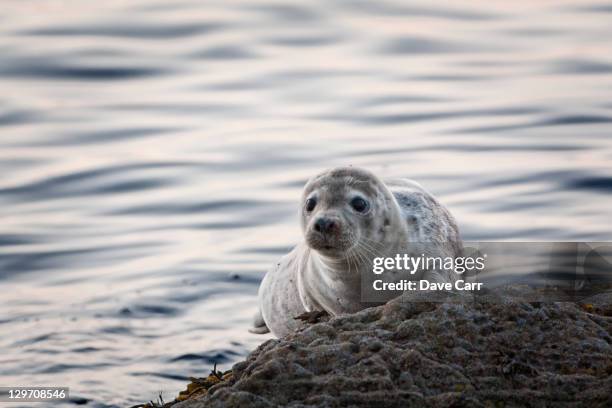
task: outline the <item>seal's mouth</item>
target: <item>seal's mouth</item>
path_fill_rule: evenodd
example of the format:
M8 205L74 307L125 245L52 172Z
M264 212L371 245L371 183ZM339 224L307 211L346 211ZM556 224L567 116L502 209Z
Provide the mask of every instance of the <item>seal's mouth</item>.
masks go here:
M341 251L342 247L336 243L330 242L326 240L314 238L311 238L306 240L307 245L311 248L318 251L328 252L337 251Z
M318 251L327 256L340 256L354 246L354 242L347 236L325 236L315 232L313 232L306 235L305 240L307 245L312 249Z

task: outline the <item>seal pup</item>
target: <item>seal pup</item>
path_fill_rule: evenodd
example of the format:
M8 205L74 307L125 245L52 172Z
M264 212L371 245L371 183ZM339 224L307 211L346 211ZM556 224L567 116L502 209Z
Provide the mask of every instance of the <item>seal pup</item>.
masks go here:
M457 257L463 251L458 227L452 215L430 194L414 181L401 179L383 181L367 170L353 167L339 167L322 172L308 181L303 191L300 212L301 227L304 240L267 272L258 290L259 308L252 332L263 333L270 331L279 338L303 325L295 317L311 311L325 311L334 316L345 313L353 313L374 305L362 301L361 282L362 274L372 273L372 260L376 257L394 257L399 254ZM435 271L420 271L416 274L398 273L395 279L424 279L437 282L455 282L454 272Z

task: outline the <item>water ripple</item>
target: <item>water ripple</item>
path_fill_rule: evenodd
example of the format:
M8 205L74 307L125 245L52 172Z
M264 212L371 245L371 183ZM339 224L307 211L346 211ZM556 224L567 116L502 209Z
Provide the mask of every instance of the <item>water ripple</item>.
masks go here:
M189 54L193 57L205 60L217 60L221 61L232 60L239 60L257 58L258 54L245 47L232 45L226 45L224 46L220 46L208 48L202 51Z
M473 44L461 44L456 42L439 40L430 38L411 36L406 36L389 41L379 49L380 53L398 55L431 54L444 54L460 52L473 51Z
M130 174L138 170L142 170L189 165L188 163L161 163L152 163L130 164L106 167L81 171L75 171L64 175L54 176L13 187L0 189L0 197L16 200L45 200L66 197L129 192L160 187L169 182L163 177L146 177ZM120 175L123 178L128 180L118 180Z
M118 142L124 140L132 140L138 138L151 137L166 134L173 133L184 129L180 128L161 128L143 127L141 128L125 128L106 130L99 130L76 132L72 132L65 135L59 135L57 139L46 141L42 143L38 142L37 145L47 145L51 146L80 144L80 145Z
M555 116L545 119L523 123L506 125L499 125L465 128L454 131L454 133L489 133L509 131L518 130L537 127L578 125L599 124L612 123L612 117L601 115L587 115L579 114L573 115L563 115Z
M600 192L605 193L612 193L612 176L601 176L599 177L585 177L574 180L568 183L564 186L567 188L582 190L588 190Z
M38 112L24 110L20 110L6 111L0 113L0 126L12 126L21 124L30 123L34 122L40 119Z
M203 213L211 211L234 212L240 212L246 209L255 210L260 208L271 207L275 203L262 201L242 199L243 200L220 200L197 203L183 203L169 202L126 208L111 212L117 215L159 215L182 214L194 214Z
M554 64L557 68L553 72L565 74L608 74L612 73L612 63L607 63L602 61L574 58L576 59L564 59L556 61Z
M352 10L358 10L370 14L389 16L393 17L397 16L412 17L427 17L454 20L460 20L473 21L499 19L500 15L496 13L488 12L470 11L466 9L452 8L448 7L440 8L424 6L408 6L401 3L385 1L371 2L361 0L355 1L345 2L346 7Z
M149 67L113 66L102 67L98 66L72 65L68 65L64 63L50 61L47 59L32 59L30 60L15 60L8 66L0 68L0 75L5 76L19 78L34 78L64 80L87 80L94 81L117 80L125 80L159 75L167 72L167 70Z
M317 20L321 18L321 14L317 12L313 9L302 6L283 4L260 4L250 7L254 12L268 15L277 21L283 22L288 21L300 23L309 23Z
M219 23L215 23L199 22L190 24L186 23L175 25L166 22L160 22L157 24L146 24L135 22L123 23L115 21L104 23L97 23L85 25L50 27L28 30L17 33L21 35L40 36L72 36L76 37L89 36L115 37L156 40L165 39L178 39L195 35L209 33L222 29L226 25Z
M351 116L335 115L325 115L318 117L321 119L331 120L335 121L340 120L350 121L357 124L374 126L387 125L395 125L405 123L410 123L440 119L462 118L475 117L486 117L491 115L502 116L530 115L540 112L542 109L535 107L509 107L505 108L483 109L475 109L455 111L414 113L380 114L364 114L357 112Z

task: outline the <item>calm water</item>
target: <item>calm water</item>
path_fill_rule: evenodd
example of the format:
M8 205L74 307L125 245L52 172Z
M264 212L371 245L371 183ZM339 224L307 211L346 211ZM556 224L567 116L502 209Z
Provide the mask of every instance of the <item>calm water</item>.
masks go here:
M73 396L88 399L88 406L127 405L154 398L160 390L170 400L191 375L205 375L216 361L225 370L265 338L247 333L259 281L268 266L298 240L297 203L304 180L322 169L339 164L365 165L383 176L409 176L421 182L449 206L460 222L465 238L473 240L612 240L612 2L455 2L451 8L436 8L428 2L309 1L297 6L294 2L108 1L104 2L9 0L0 5L0 385L69 385Z

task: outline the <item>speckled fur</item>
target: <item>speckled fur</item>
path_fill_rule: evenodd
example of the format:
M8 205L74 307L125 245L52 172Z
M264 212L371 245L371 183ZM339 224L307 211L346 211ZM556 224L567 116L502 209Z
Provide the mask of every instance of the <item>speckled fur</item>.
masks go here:
M277 336L281 337L300 327L302 323L294 318L305 312L316 310L324 310L333 315L356 312L372 305L362 301L361 282L362 274L371 273L373 257L393 257L397 254L455 257L461 254L462 246L458 228L451 214L430 194L415 182L405 179L382 181L367 170L350 167L339 167L324 172L314 177L306 184L302 197L300 215L304 241L299 244L267 273L259 289L260 312L256 317L256 332L264 332L266 326ZM333 248L324 249L321 242L321 236L313 231L314 220L319 216L331 217L341 226L333 239ZM390 280L411 279L425 279L437 282L450 282L456 279L452 272L429 270L412 275L392 270ZM370 204L370 210L363 214L354 212L348 203L356 194L367 198ZM311 213L303 209L307 198L315 198L318 203Z

